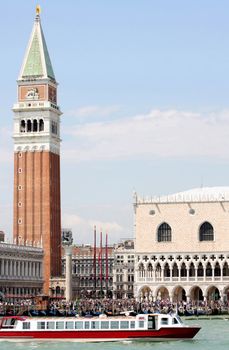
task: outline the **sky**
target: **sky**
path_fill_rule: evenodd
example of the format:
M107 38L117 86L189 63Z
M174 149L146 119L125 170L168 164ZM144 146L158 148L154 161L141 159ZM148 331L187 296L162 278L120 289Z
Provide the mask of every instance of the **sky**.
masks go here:
M41 0L41 21L56 78L59 82L58 93L58 102L63 113L61 120L61 190L62 226L73 228L74 244L93 243L93 227L108 233L110 244L134 235L133 194L135 190L139 196L151 196L169 194L204 186L229 186L229 48L229 2L225 0L71 0L62 1ZM0 23L1 43L0 159L0 229L6 232L8 241L12 238L13 191L13 118L12 107L16 100L16 82L34 21L37 2L32 0L9 0L1 3L1 19Z

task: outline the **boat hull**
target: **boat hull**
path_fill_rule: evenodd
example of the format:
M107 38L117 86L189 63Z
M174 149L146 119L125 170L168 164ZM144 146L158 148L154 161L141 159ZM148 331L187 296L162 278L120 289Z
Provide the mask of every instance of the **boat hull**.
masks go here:
M115 330L99 331L101 330L79 331L72 330L64 331L55 331L57 330L49 331L27 331L0 331L0 340L14 341L19 340L32 340L37 339L42 340L67 340L83 342L110 341L136 340L147 341L177 340L184 339L192 339L200 329L200 327L182 327L172 328L162 328L158 330Z

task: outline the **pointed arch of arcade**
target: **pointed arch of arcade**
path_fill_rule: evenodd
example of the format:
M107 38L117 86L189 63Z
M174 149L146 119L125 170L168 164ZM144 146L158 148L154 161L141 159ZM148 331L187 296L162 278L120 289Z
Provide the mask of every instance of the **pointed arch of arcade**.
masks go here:
M227 285L223 290L223 295L224 301L227 301L228 303L229 299L229 285Z
M175 302L186 301L186 292L184 288L180 285L176 286L172 289L172 301Z
M152 292L151 288L147 285L145 285L141 287L139 291L139 295L144 301L144 299L149 300L147 299L151 296Z
M214 286L209 286L206 291L207 300L210 301L216 301L220 299L220 293L218 288L217 287L213 285Z
M204 300L203 291L199 286L195 285L191 287L189 291L188 295L190 295L191 300L196 301L202 301Z
M169 291L164 285L160 285L155 291L154 296L157 300L163 300L168 299L170 298Z

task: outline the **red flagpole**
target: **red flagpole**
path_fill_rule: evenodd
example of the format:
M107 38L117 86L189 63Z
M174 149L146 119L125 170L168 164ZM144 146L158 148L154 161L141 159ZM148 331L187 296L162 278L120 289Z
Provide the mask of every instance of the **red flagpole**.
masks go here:
M106 291L108 294L108 235L106 232Z
M93 263L94 267L93 265L94 269L94 294L96 297L96 284L97 286L96 279L96 226L94 226L94 259Z
M100 282L101 292L101 296L102 298L102 293L103 289L102 282L103 273L102 268L103 267L102 264L102 257L103 259L102 250L102 230L100 233Z

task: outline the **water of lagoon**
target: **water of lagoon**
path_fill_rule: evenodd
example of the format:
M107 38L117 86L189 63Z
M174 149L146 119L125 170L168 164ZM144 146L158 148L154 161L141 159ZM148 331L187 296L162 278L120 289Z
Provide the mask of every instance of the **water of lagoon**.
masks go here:
M198 350L229 350L229 316L228 319L208 319L186 320L185 323L190 324L199 324L202 328L193 340L166 341L160 342L149 342L127 341L115 342L93 343L83 343L60 341L62 342L55 341L47 342L49 341L13 342L9 342L5 341L0 343L1 350L79 350L160 350L187 350L191 349Z

